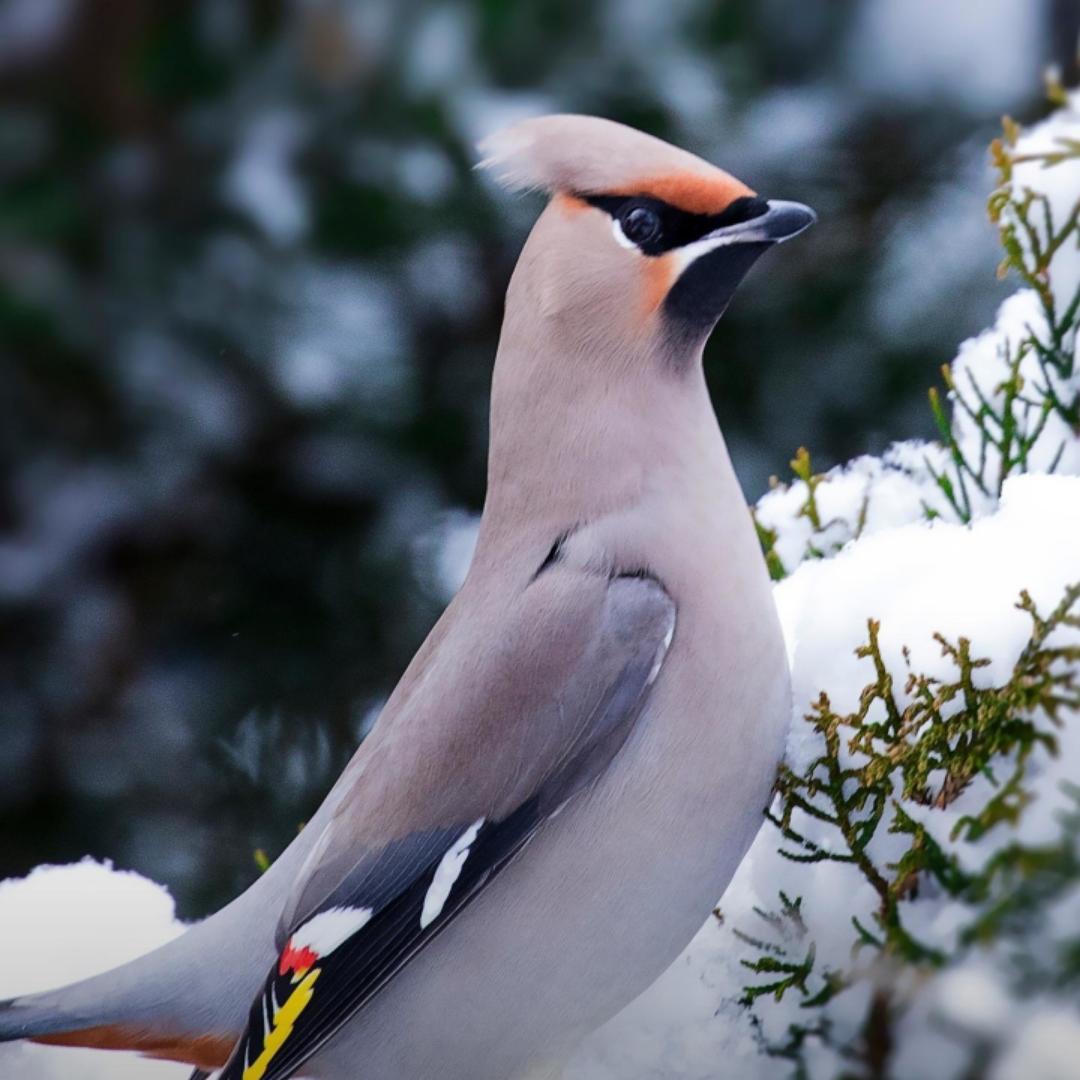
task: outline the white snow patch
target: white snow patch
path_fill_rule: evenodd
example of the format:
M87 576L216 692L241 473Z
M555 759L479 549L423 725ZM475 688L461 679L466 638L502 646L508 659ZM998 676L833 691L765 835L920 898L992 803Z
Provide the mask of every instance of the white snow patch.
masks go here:
M938 981L936 988L937 1008L943 1019L982 1036L992 1036L1007 1026L1014 1006L998 974L989 963L976 961L945 972Z
M0 882L0 988L0 999L50 989L90 976L135 958L177 936L185 929L175 918L175 905L166 889L134 873L115 870L112 865L87 859L74 865L37 867L28 877ZM191 1069L172 1063L151 1061L133 1054L12 1043L0 1045L0 1076L31 1080L185 1080Z
M991 665L977 674L984 686L1004 683L1031 631L1031 620L1014 606L1022 590L1027 588L1044 614L1057 604L1068 584L1080 576L1080 546L1069 541L1080 534L1080 477L1036 476L1015 477L1006 482L999 512L967 526L942 522L912 524L871 535L829 559L804 562L793 576L777 585L776 597L788 640L795 642L793 669L795 695L804 712L821 689L827 689L834 711L853 712L868 680L866 661L855 657L855 649L866 641L868 619L879 619L881 651L891 671L905 671L902 647L909 647L913 669L948 679L956 672L933 637L935 630L954 642L962 635L972 639L978 654L991 657ZM789 763L801 769L810 763L797 757Z
M865 455L827 472L815 492L821 527L817 529L802 509L808 495L806 483L800 480L773 488L760 499L754 511L759 524L776 532L775 551L789 575L814 552L828 557L854 539L902 525L926 520L927 510L946 513L945 500L930 471L941 473L945 467L945 453L939 445L912 440L895 444L880 458Z
M1067 402L1080 393L1080 371L1068 378L1059 377L1052 368L1040 366L1032 340L1046 342L1051 337L1043 311L1035 291L1021 290L1002 303L992 328L963 343L953 364L953 376L959 392L970 401L980 395L999 412L1003 405L1002 385L1008 376L1008 359L1022 355L1018 373L1026 385L1038 387L1049 381L1058 397ZM1053 471L1072 474L1080 473L1080 440L1058 412L1050 412L1028 456L1028 472ZM975 422L963 409L955 411L954 430L969 460L978 461L979 437ZM1036 430L1041 419L1038 405L1017 402L1011 410L1021 429ZM1080 261L1071 274L1058 273L1058 268L1073 244L1065 244L1055 259L1053 280L1070 280L1073 290L1080 281ZM1000 456L993 447L988 447L987 460L995 477L1000 467ZM1080 178L1078 174L1075 191L1080 191Z
M1028 191L1046 199L1054 229L1059 230L1069 218L1077 202L1077 194L1080 190L1080 158L1069 157L1048 169L1041 160L1030 160L1032 155L1061 152L1077 139L1080 128L1080 89L1070 92L1066 106L1059 109L1037 126L1024 130L1016 149L1025 159L1014 166L1011 181L1012 192L1023 197ZM1073 239L1059 247L1050 263L1049 284L1054 295L1057 312L1064 312L1072 301L1080 278L1080 246ZM1037 206L1036 212L1030 215L1030 220L1039 236L1044 250L1048 245L1047 221ZM1022 228L1018 238L1026 251L1031 247Z
M176 921L174 902L166 889L133 872L115 870L111 863L86 859L73 865L38 867L25 878L0 881L0 955L5 959L0 968L0 998L39 992L90 976L138 956L183 933L183 925Z
M444 602L449 601L463 585L473 559L479 532L479 516L459 509L445 512L428 528L417 537L414 546L415 569L422 584L427 591Z
M1074 1011L1059 1007L1038 1012L1023 1026L1006 1054L991 1071L989 1080L1075 1080L1080 1062L1080 1019Z

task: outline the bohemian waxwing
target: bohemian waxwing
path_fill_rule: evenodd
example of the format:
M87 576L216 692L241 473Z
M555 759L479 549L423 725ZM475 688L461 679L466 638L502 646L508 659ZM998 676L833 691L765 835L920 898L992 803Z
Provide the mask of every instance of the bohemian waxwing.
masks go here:
M517 124L486 142L487 165L505 185L550 193L510 282L493 380L487 497L472 566L461 589L405 673L373 730L305 830L247 892L217 914L144 958L58 991L20 998L0 1006L0 1038L136 1050L221 1071L222 1080L279 1080L296 1075L331 1080L500 1080L555 1068L581 1038L629 1002L666 968L706 919L759 827L782 746L790 701L785 652L756 535L712 410L700 362L703 344L743 276L765 249L807 228L815 216L802 205L764 200L736 179L684 151L616 123L583 116L549 116Z

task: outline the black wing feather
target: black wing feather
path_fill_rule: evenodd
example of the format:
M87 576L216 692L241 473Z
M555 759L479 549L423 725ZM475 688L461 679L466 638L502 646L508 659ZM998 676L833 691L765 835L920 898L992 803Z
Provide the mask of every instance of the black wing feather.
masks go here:
M439 914L427 927L421 927L421 915L429 888L442 857L449 845L469 827L467 823L454 830L452 839L429 864L425 873L412 879L397 896L376 912L364 928L319 962L318 992L298 1019L297 1029L271 1060L262 1080L285 1080L314 1053L358 1010L364 1006L417 952L450 923L487 884L512 862L544 819L540 794L515 809L504 821L483 824ZM252 1006L247 1030L218 1080L242 1080L244 1068L262 1052L265 1036L264 1015L275 1012L273 1002L283 1003L296 988L289 973L283 975L275 968L268 977L264 989Z

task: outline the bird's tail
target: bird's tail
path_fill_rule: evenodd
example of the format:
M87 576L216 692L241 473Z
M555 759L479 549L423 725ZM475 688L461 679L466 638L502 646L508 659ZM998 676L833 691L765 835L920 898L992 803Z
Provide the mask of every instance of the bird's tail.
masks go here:
M275 953L273 911L260 918L259 904L267 905L254 889L228 907L156 949L122 965L58 989L16 997L0 1003L0 1043L23 1039L42 1044L138 1052L152 1058L178 1061L207 1070L218 1069L228 1057L247 1019L248 1005Z
M64 1002L64 990L50 993L0 1001L0 1043L23 1039L47 1045L133 1051L149 1057L198 1065L194 1077L201 1079L211 1075L203 1069L220 1067L232 1049L235 1036L181 1032L168 1023L159 1023L146 1016L125 1015L123 1008L110 1009L105 1005L95 1010L73 1007Z
M84 1027L94 1026L91 1021L70 1014L55 1003L48 1003L48 998L55 995L32 995L0 1001L0 1043L21 1039L39 1040L47 1038Z

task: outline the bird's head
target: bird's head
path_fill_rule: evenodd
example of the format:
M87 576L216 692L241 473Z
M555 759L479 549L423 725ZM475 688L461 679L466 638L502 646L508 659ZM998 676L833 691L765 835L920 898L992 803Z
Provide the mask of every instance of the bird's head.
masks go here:
M798 203L764 199L731 175L697 157L649 135L608 120L580 115L553 115L522 121L482 142L485 166L510 189L539 189L553 196L528 240L508 291L508 318L518 309L541 324L535 330L577 352L601 344L600 337L620 350L658 351L676 363L697 354L745 274L765 250L800 233L816 219L812 210Z

